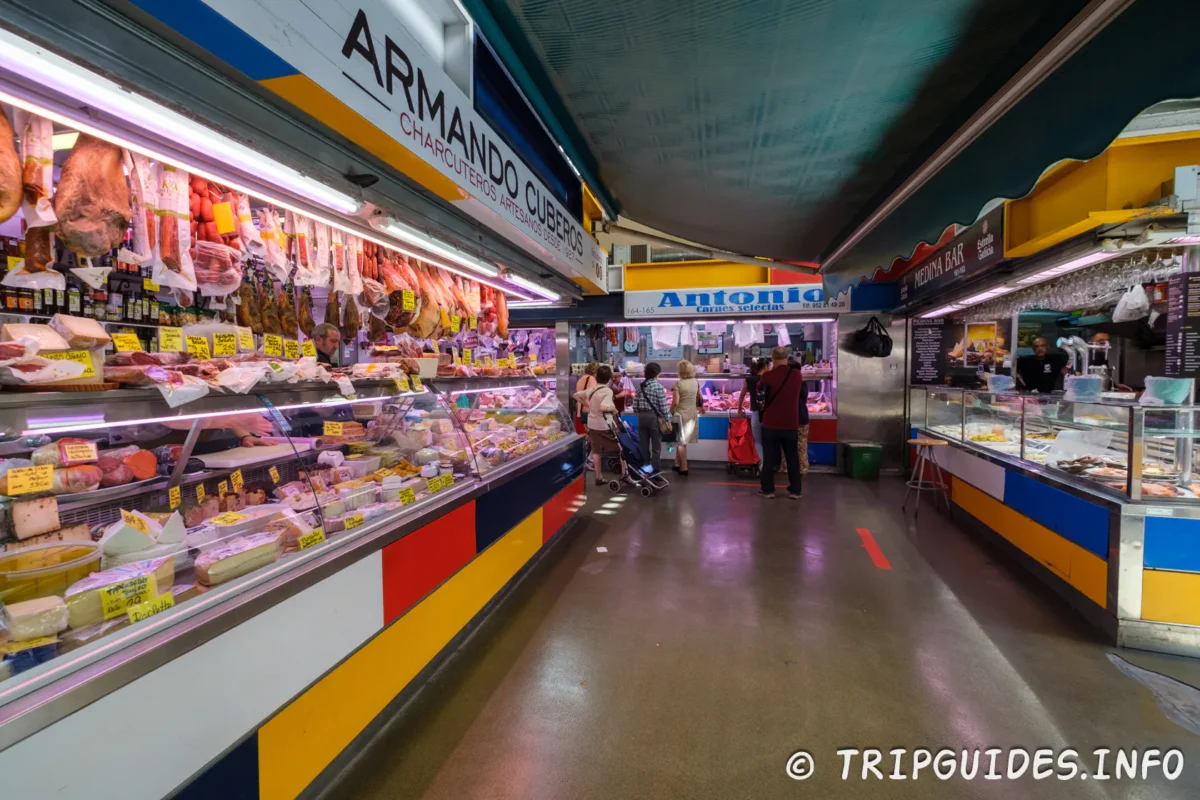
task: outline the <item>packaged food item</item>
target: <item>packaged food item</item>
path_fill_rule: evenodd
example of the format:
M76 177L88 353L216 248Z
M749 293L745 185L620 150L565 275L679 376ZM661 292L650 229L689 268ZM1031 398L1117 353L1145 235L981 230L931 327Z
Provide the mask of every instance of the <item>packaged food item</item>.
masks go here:
M303 517L291 509L287 509L269 523L264 533L278 534L284 537L284 547L296 547L301 537L306 536L314 530L313 526L306 521Z
M58 503L55 497L40 497L32 499L14 501L11 510L13 531L18 539L23 539L57 530L61 527L58 512Z
M97 465L84 464L54 470L53 477L52 492L57 495L78 493L90 491L100 488L103 476L101 469Z
M50 596L4 605L2 610L4 623L14 641L21 642L44 637L53 636L67 628L69 620L67 608L62 598L55 596Z
M129 225L131 202L129 188L124 172L124 160L121 147L81 132L62 169L54 199L55 213L59 221L58 231L68 249L80 257L89 258L102 256L117 247L123 240Z
M101 324L93 319L60 314L56 314L50 321L49 326L53 331L63 338L69 347L89 350L102 348L110 344L112 340Z
M282 552L284 535L277 531L266 531L261 533L235 538L200 554L195 560L195 569L198 580L206 586L214 586L247 574L274 562Z
M205 241L195 242L195 251L194 268L197 285L202 296L214 296L223 297L237 291L242 283L241 254L235 249L222 244Z
M70 586L64 596L68 610L70 627L76 629L105 620L102 600L102 591L117 584L153 576L155 590L148 592L151 598L170 589L174 581L174 562L169 557L156 559L142 560L94 573Z
M23 213L26 226L30 229L55 225L57 221L52 202L54 162L53 133L53 121L19 108L14 108L14 121L20 143L20 156L22 164Z
M158 177L156 183L159 189L156 208L158 235L156 243L152 281L162 286L168 286L190 292L198 289L191 256L191 219L189 203L190 189L188 173L171 166L159 163L154 167Z
M89 440L75 437L65 437L55 442L45 445L35 449L31 455L32 464L37 466L48 465L56 467L66 467L95 462L98 456L95 444Z

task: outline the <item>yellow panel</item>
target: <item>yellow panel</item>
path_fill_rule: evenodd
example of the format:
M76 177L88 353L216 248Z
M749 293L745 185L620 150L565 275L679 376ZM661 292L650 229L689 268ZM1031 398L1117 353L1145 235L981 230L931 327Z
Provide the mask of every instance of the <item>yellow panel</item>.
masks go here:
M292 75L261 81L262 85L274 92L348 139L447 201L460 201L470 196L449 179L391 137L359 115L314 82L303 75Z
M714 260L685 262L666 262L635 264L627 264L625 268L625 291L703 288L714 288L734 286L765 285L769 283L769 268L734 262Z
M427 665L539 549L542 543L542 512L539 508L417 605L269 720L258 732L261 800L289 800L295 797L319 774L386 705Z
M1101 558L1079 546L1072 544L1070 583L1087 597L1100 606L1106 608L1108 600L1107 562Z
M1142 618L1147 620L1195 625L1200 625L1200 574L1146 569L1143 574Z

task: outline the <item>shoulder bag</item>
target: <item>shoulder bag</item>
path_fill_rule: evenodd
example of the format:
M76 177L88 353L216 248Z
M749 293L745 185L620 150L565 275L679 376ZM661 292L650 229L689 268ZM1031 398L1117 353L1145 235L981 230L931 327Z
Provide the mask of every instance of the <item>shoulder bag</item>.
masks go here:
M658 427L661 434L665 435L673 433L674 428L670 420L657 415L655 411ZM638 392L642 392L644 398L644 389L646 382L645 381L638 387Z
M853 336L854 348L859 355L882 358L887 357L891 352L893 344L892 339L877 317L872 316L867 325L855 332Z

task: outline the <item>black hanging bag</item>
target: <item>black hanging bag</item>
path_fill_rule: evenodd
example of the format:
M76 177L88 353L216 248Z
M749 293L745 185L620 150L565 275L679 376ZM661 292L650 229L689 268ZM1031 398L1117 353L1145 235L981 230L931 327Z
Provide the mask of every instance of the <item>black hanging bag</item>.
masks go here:
M890 355L893 344L892 339L876 316L872 316L867 325L855 332L853 340L855 352L862 356L884 358Z

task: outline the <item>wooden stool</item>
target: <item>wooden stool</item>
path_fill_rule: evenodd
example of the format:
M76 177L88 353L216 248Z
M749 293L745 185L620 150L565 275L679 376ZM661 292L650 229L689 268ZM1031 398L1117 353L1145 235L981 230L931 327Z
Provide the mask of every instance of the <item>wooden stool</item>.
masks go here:
M942 497L946 505L947 513L951 512L949 498L949 487L942 469L936 460L934 448L948 445L945 440L929 438L913 438L906 443L917 447L917 457L910 478L906 484L907 488L901 510L905 509L910 492L915 489L916 495L914 506L914 520L919 514L919 498L922 491L932 491L934 495L935 512L937 507L937 497ZM930 479L924 479L924 468L927 463L930 467Z

